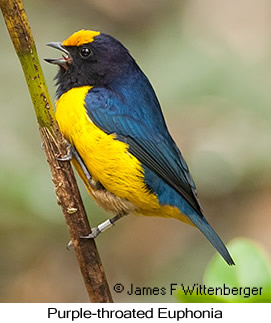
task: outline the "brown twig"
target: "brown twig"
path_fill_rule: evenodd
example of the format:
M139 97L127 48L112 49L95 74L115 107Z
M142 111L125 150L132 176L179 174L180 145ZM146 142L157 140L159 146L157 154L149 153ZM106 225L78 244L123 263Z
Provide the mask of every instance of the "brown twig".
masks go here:
M0 0L1 9L12 41L22 66L28 86L36 114L42 139L44 144L44 148L51 171L58 202L62 208L63 212L81 271L89 297L92 302L113 302L112 298L95 242L93 239L80 239L80 236L88 234L91 230L78 188L76 182L73 171L69 162L60 162L55 158L66 155L66 146L65 141L60 132L57 124L55 118L54 110L48 92L38 58L33 38L25 11L21 0Z

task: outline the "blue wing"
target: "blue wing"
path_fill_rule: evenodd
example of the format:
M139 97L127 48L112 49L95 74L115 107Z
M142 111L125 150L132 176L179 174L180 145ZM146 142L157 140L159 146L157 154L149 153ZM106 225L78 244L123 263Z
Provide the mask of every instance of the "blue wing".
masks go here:
M180 193L198 214L202 215L202 210L198 200L195 186L186 163L175 143L168 132L159 104L154 92L149 84L146 84L139 89L137 84L138 93L134 92L130 92L131 86L126 84L121 84L121 92L102 88L93 88L86 97L85 102L85 106L88 114L92 121L100 128L107 133L116 133L118 140L125 142L129 145L129 152L135 156L142 164L155 173L170 186Z
M114 133L117 135L117 139L127 143L129 147L129 152L135 156L142 164L145 171L145 176L146 184L152 189L152 184L155 186L153 191L160 191L160 197L165 202L176 201L176 197L183 206L184 210L189 210L187 214L191 221L195 224L211 243L221 254L229 265L233 265L234 263L227 249L219 237L204 217L200 204L198 200L195 186L186 163L175 143L168 132L160 107L159 103L153 90L147 79L143 75L143 83L141 73L141 79L135 78L133 86L129 83L123 82L118 89L94 88L90 90L85 99L85 107L88 115L93 122L101 129L109 134ZM179 194L185 199L178 199ZM167 189L168 185L174 190ZM182 202L187 200L188 204Z

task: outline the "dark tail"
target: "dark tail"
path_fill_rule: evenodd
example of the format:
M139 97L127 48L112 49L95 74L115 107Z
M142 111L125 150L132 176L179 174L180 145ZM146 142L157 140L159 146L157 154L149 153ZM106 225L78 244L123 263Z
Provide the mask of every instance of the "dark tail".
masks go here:
M206 219L196 214L193 214L188 216L189 218L204 235L216 249L221 255L228 264L229 265L235 265L235 264L228 251L221 239L219 237L209 224Z

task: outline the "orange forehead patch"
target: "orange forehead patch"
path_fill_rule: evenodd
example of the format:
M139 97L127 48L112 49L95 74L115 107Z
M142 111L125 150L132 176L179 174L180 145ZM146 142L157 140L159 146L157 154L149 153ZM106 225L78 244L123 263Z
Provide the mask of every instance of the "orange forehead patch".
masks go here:
M86 30L83 29L79 31L72 34L72 35L62 42L62 45L65 46L80 46L87 43L93 42L95 37L101 34L100 33L100 32L88 30Z

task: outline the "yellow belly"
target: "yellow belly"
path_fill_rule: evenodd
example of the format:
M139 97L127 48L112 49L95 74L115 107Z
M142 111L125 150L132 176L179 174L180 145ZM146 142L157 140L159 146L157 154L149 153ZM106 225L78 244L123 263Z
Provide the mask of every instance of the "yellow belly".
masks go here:
M168 217L174 217L187 222L187 217L182 216L178 208L169 206L160 206L157 196L148 190L144 182L144 171L139 161L132 155L128 151L128 145L117 140L114 134L109 135L97 127L87 115L84 105L84 100L86 95L92 86L84 86L82 87L74 88L63 94L56 103L56 118L61 131L66 139L75 146L79 154L83 160L93 179L100 182L106 190L110 192L120 200L114 203L119 203L127 201L127 208L135 213L146 215L152 215ZM110 196L98 196L101 192L96 192L91 188L78 164L74 161L75 167L82 178L88 190L94 199L109 211ZM106 200L106 205L103 205L103 199Z
M75 88L67 92L61 96L57 103L56 117L61 131L66 139L73 145L74 145L94 180L100 182L109 191L120 197L128 200L140 208L158 208L159 204L156 196L148 191L144 182L144 173L139 161L132 155L128 151L128 145L117 140L114 134L109 135L105 133L94 124L87 115L84 105L84 99L87 93L91 88L89 85L83 87Z

